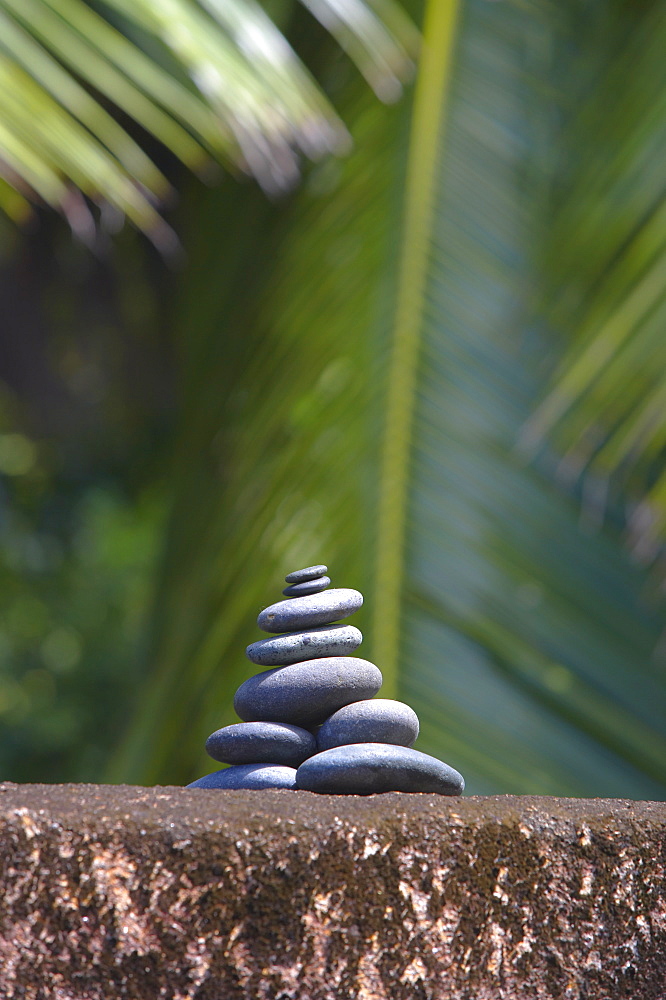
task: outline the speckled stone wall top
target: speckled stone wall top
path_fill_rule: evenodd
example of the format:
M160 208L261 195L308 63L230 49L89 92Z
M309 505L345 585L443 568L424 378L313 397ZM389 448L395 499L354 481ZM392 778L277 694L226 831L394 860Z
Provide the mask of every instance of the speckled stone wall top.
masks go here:
M0 996L9 1000L155 1000L407 1000L534 1000L606 1000L610 997L662 1000L666 997L666 803L505 796L463 799L393 793L362 798L285 791L231 792L115 786L0 785Z

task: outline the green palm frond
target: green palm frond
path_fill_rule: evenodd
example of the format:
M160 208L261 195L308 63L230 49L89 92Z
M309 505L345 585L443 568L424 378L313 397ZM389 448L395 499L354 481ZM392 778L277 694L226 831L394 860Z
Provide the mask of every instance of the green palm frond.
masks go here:
M391 690L414 706L422 720L419 748L445 758L467 776L469 791L661 797L665 789L664 682L658 648L664 617L648 576L630 560L618 525L609 521L590 534L580 525L578 492L561 483L548 454L528 465L515 446L568 343L547 319L552 300L538 251L555 223L544 163L558 154L562 137L555 84L570 53L567 31L576 29L603 63L615 44L572 4L494 4L473 0L461 6L451 66L446 58L454 11L430 0L423 44L444 62L423 65L411 123L408 102L382 112L350 81L341 104L357 147L341 168L330 161L313 171L304 190L286 206L268 206L251 192L221 192L190 207L193 256L177 322L184 371L182 433L174 470L176 493L155 618L155 660L127 739L108 773L115 780L186 781L207 768L201 748L209 731L232 720L233 689L252 672L242 648L256 638L255 613L278 597L281 576L295 565L326 561L338 585L356 586L367 594L360 627L372 620L373 642L360 649L386 671ZM222 260L213 236L223 225L236 252ZM585 72L571 75L589 87Z
M544 235L543 271L547 297L541 318L568 346L556 367L550 390L523 430L522 445L533 452L548 437L562 454L560 473L572 482L582 477L585 504L596 521L621 498L634 552L648 561L658 556L666 534L666 292L666 186L661 165L666 154L666 77L663 54L666 46L666 23L661 3L645 5L615 4L610 12L604 4L591 14L597 31L607 36L607 47L600 51L592 87L580 88L581 68L590 63L589 52L572 31L569 39L572 74L557 85L563 89L561 152L551 160L552 229Z
M397 689L398 649L400 626L400 608L405 570L405 547L403 543L410 485L412 434L417 394L417 368L420 355L428 276L429 250L435 223L436 190L440 165L440 147L452 67L452 48L458 15L458 2L427 6L428 19L424 27L424 50L414 104L409 156L405 184L405 207L394 321L392 354L388 376L383 456L380 470L376 577L383 582L376 596L374 631L375 654L382 663L387 695L394 695Z
M300 156L315 158L348 148L348 131L301 62L262 8L252 0L106 0L101 14L84 0L0 0L0 207L16 218L28 210L28 201L38 199L64 212L77 232L86 238L92 218L77 190L93 201L103 199L148 233L165 250L173 243L173 236L159 215L160 204L169 191L167 182L135 137L136 129L121 124L117 112L129 118L196 172L205 173L216 159L256 177L267 192L288 190L298 178ZM342 26L347 49L381 96L393 96L410 72L416 36L409 22L388 3L388 19L364 3L356 4L349 17L338 14L336 0L321 0L316 11L323 20L331 14L333 31Z

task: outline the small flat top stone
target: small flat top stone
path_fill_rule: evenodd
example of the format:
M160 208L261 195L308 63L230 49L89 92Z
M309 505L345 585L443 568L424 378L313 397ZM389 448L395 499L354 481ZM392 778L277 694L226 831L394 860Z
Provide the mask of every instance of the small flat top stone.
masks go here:
M234 764L247 764L268 763L297 767L308 757L317 752L315 737L308 730L285 723L256 721L237 723L221 728L210 735L206 742L206 751L213 759L223 763Z
M372 743L382 743L405 746L412 746L419 734L419 723L417 715L411 707L402 702L391 699L376 698L361 701L345 706L334 713L324 722L317 734L317 746L320 751L347 744Z
M329 576L321 576L313 579L290 585L282 591L283 595L289 597L295 597L304 596L322 591L328 588L332 582Z
M460 795L464 788L464 779L456 770L438 759L410 748L380 743L363 743L335 747L308 758L297 770L296 788L320 793L337 794L370 794L386 792L428 792L447 795Z
M299 632L279 634L253 643L246 648L246 655L254 663L266 666L286 665L315 658L352 654L362 641L362 632L353 626L342 624L333 624Z
M335 588L311 595L284 600L270 606L263 610L257 618L257 624L263 631L275 633L288 632L310 628L335 622L352 614L363 605L363 597L357 590L343 588Z
M285 767L280 764L234 764L219 771L215 771L211 774L207 774L188 785L187 788L215 788L226 789L245 788L250 789L273 788L288 788L292 790L296 787L296 769L292 767Z
M328 566L321 564L315 565L291 572L285 578L286 583L291 584L295 584L323 576L327 573Z

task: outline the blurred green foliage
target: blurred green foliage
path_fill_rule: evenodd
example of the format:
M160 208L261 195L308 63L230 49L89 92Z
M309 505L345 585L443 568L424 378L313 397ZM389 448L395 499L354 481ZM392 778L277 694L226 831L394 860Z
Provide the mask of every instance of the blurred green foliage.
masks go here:
M43 218L41 229L31 236L6 235L12 250L5 259L0 287L4 324L0 345L3 379L0 399L0 657L1 775L14 780L93 780L100 777L123 728L146 654L146 625L164 518L164 445L171 422L173 395L166 343L157 336L157 284L151 285L145 254L132 233L121 239L114 263L97 261L54 220Z
M161 149L152 157L182 195L168 222L183 239L185 265L172 274L127 231L103 248L104 213L92 241L107 259L87 265L53 228L29 240L56 249L56 264L40 262L27 300L41 302L39 350L49 358L50 391L12 373L0 439L0 462L6 474L5 519L7 734L7 776L186 782L208 767L202 748L207 732L231 720L233 689L252 672L242 648L256 637L255 613L277 598L283 573L299 564L327 562L338 585L356 586L366 593L364 653L385 671L387 696L405 697L422 717L420 748L445 758L466 775L469 790L661 797L666 789L666 752L662 572L665 342L663 336L664 189L659 170L663 140L663 4L602 0L589 5L468 0L459 4L403 4L424 31L424 52L416 89L392 107L382 107L339 48L294 4L278 4L281 25L322 88L305 90L307 107L335 130L343 120L355 143L349 155L305 167L302 185L276 202L252 184L228 181L212 190L185 176ZM380 94L394 97L414 39L390 4L375 3L371 62L359 42L363 20L336 35ZM129 39L229 126L244 103L242 86L224 109L200 89L201 65L146 41L162 15L150 1L131 6L114 0L113 14ZM233 141L208 154L252 173ZM295 100L287 146L296 150L305 105ZM6 264L11 295L21 241ZM251 20L257 10L240 1L228 6ZM238 32L222 25L224 43L238 46ZM154 215L135 221L154 237ZM53 412L70 415L54 428L45 424ZM281 79L285 101L297 82Z
M141 662L138 653L140 627L145 621L159 522L159 507L147 497L133 504L100 485L87 491L72 504L64 502L56 517L49 516L43 505L25 501L22 488L7 490L0 542L0 585L3 595L0 641L0 711L4 734L0 747L1 773L13 780L93 780L103 774L107 756L123 728ZM51 481L46 487L55 493L61 484Z

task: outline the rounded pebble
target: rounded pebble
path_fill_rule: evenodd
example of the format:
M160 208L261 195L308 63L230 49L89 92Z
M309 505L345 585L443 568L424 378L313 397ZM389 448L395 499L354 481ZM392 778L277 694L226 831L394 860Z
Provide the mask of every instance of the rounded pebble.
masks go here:
M336 747L310 757L297 769L296 788L328 794L370 794L386 792L424 792L458 796L464 790L464 780L458 772L442 761L414 749L380 743L363 743Z
M309 580L325 575L328 569L326 565L320 564L294 571L288 574L285 578L285 582L289 584L294 584Z
M206 742L206 751L214 760L230 764L249 764L266 763L286 765L296 768L307 758L317 752L315 737L305 729L295 726L282 723L256 721L238 723L219 729L210 735Z
M259 789L276 788L295 789L296 768L267 763L256 763L254 764L238 764L201 777L187 786L189 788L216 789Z
M359 701L341 708L326 720L317 734L318 751L324 751L340 745L367 743L383 743L410 747L419 735L419 723L417 715L411 707L397 700L376 698L369 700Z
M306 631L278 635L255 642L247 647L246 655L254 663L266 666L291 664L314 658L347 655L352 654L362 641L362 632L353 626L341 624L324 626Z
M320 592L324 590L330 586L331 581L328 576L322 576L309 581L305 581L291 585L284 589L282 593L288 597L298 597Z
M265 720L291 723L308 728L322 722L336 710L349 703L370 698L378 692L382 683L382 674L378 667L364 659L337 656L313 659L262 672L250 678L239 687L234 698L235 712L245 721Z
M336 588L327 590L317 594L289 599L269 606L258 615L257 624L263 631L275 633L288 632L310 628L335 622L352 614L363 605L363 596L354 589Z

